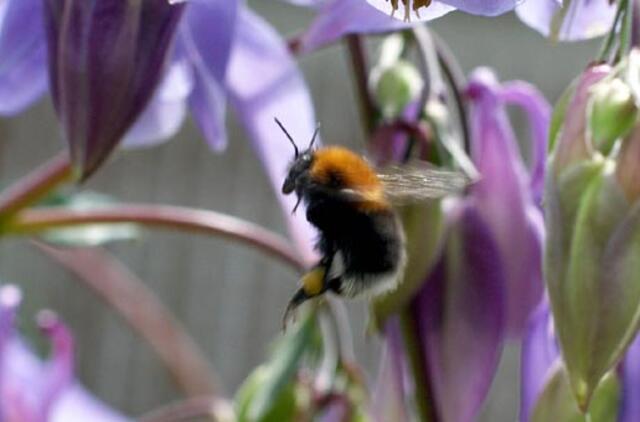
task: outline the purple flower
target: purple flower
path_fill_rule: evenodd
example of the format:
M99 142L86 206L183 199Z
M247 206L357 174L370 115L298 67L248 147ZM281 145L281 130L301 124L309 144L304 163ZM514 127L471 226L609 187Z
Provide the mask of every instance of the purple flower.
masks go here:
M480 174L480 179L472 186L466 197L445 204L448 230L439 259L411 305L416 319L438 413L443 421L462 422L475 420L489 390L501 353L504 339L508 336L517 337L521 335L528 317L542 297L541 257L544 227L539 203L544 175L545 147L550 108L539 92L529 85L521 82L500 84L488 69L479 69L472 74L467 92L471 105L472 158ZM515 105L524 109L531 123L533 163L529 170L524 166L506 112L506 105Z
M563 2L559 0L530 0L524 2L516 8L517 15L523 22L546 36L551 36L554 23L559 18L562 22L557 31L557 39L568 41L580 40L599 36L611 30L616 10L618 4L607 0L579 0L565 1L566 10L561 9Z
M505 332L505 275L501 266L498 247L489 227L476 209L469 203L460 203L449 213L450 229L442 255L411 305L415 313L428 373L423 375L430 381L437 411L441 420L448 422L469 422L474 421L486 397L500 358Z
M129 420L113 411L87 393L73 378L73 340L66 326L50 311L41 312L38 319L41 330L50 340L52 347L51 357L45 362L40 361L29 349L15 331L14 324L16 314L21 298L20 292L15 286L5 285L0 288L0 420L7 422L41 422L45 421L60 422L90 421L101 422L125 422Z
M44 21L48 22L47 28L53 98L76 165L85 176L95 169L121 141L130 146L152 145L171 136L178 131L188 108L212 149L221 150L226 146L225 109L228 101L244 126L288 214L293 207L292 200L279 194L280 186L292 154L289 144L272 120L277 116L297 139L306 140L311 136L316 124L311 100L304 80L284 41L265 21L245 7L242 1L194 0L172 7L165 1L141 2L124 2L111 0L6 0L0 4L0 100L0 114L15 114L39 98L46 89L45 41ZM311 232L301 213L288 219L292 234L302 254L312 260Z
M298 41L297 47L300 52L309 52L333 42L348 34L361 33L379 33L404 29L415 23L436 19L456 9L478 15L497 15L513 9L518 2L513 0L434 0L428 7L418 9L419 17L414 11L410 13L411 22L404 22L406 16L402 2L398 1L400 11L392 15L397 19L388 18L392 11L392 2L385 0L328 0L312 3L318 7L318 12L314 20Z
M544 226L540 205L544 178L546 140L550 114L550 107L542 95L532 86L523 82L512 82L501 85L488 69L479 69L472 74L467 91L472 105L471 123L472 141L472 158L482 177L473 187L470 199L490 228L497 244L506 279L507 332L512 336L520 335L529 315L540 300L542 291L542 250ZM523 108L529 118L532 136L532 164L529 170L524 166L505 108L508 104Z

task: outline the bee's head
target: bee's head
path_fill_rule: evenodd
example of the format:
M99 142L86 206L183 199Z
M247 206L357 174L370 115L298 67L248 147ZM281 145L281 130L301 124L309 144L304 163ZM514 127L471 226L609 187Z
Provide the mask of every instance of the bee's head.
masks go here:
M300 152L298 147L292 137L277 118L274 118L275 121L290 141L294 149L294 159L289 168L289 171L283 185L282 190L283 194L290 194L295 190L301 177L306 173L307 173L313 161L314 151L313 146L319 131L319 125L317 126L310 143L307 149L301 153Z
M283 194L288 194L294 191L298 184L298 180L307 172L308 172L313 160L313 150L309 149L300 154L296 152L296 156L289 168L289 171L283 185L282 190Z

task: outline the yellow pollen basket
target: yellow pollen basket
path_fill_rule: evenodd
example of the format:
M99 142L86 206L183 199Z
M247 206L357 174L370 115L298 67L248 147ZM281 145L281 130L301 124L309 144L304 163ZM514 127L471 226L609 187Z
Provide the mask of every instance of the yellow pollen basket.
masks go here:
M322 291L324 286L324 280L326 271L324 267L316 267L304 274L301 279L302 288L307 296L311 297L319 295Z

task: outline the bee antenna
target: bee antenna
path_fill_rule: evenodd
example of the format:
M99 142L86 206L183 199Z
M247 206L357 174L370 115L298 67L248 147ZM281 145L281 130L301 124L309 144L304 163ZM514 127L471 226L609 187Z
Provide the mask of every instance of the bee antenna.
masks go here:
M321 126L318 122L316 128L314 132L308 148L311 149L313 146L315 142L317 136L319 132Z
M299 155L299 150L295 142L278 118L274 117L274 119L277 124L280 128L285 134L291 143L294 148L295 155L296 159Z

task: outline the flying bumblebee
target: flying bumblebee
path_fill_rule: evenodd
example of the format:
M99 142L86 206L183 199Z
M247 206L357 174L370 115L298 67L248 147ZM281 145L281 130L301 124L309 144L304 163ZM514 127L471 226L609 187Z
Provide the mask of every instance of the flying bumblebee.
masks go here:
M292 311L305 301L329 291L341 296L351 298L364 294L377 295L396 289L403 272L406 259L403 229L393 205L420 202L462 190L469 182L469 178L461 172L441 170L415 165L390 167L378 172L362 157L346 148L337 146L313 148L319 128L315 132L307 149L301 152L293 139L277 117L276 122L293 146L295 154L282 188L284 194L296 193L298 199L294 211L302 201L306 206L306 218L320 232L316 248L321 254L321 260L301 278L301 286L290 300L283 319L285 324Z

